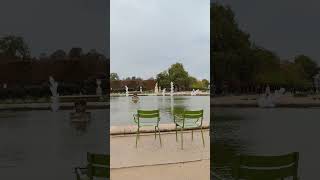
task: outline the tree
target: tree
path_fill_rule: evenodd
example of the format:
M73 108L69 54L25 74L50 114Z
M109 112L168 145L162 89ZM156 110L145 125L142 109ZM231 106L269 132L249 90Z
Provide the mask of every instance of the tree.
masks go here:
M209 84L209 81L205 79L199 80L195 79L197 78L191 77L190 78L191 88L194 89L207 89Z
M113 81L120 80L120 79L117 73L110 73L110 80Z
M57 50L50 55L50 58L55 59L62 59L66 58L67 55L65 51L60 49L58 50Z
M251 57L251 43L249 39L250 35L240 30L235 20L235 16L233 12L230 7L226 7L217 3L213 3L211 7L211 21L210 25L213 32L210 43L211 43L211 53L213 60L213 81L215 84L218 91L222 89L224 82L228 81L229 82L242 81L246 82L252 80L253 63L252 63L254 59Z
M294 62L299 66L301 66L304 72L305 76L308 80L312 80L313 76L317 73L318 66L317 68L317 63L310 58L310 57L303 55L299 55L295 57Z
M164 71L162 72L158 74L157 73L156 79L158 83L158 85L164 88L169 88L170 86L170 79L169 75L167 71Z
M190 85L188 72L184 70L183 64L179 63L176 63L172 65L171 66L168 70L168 74L169 74L170 81L172 81L179 90L182 89L188 88L189 86Z
M83 51L82 48L77 47L73 47L69 52L69 57L72 58L79 58L83 55Z
M2 56L21 58L23 59L30 58L30 52L29 48L27 44L23 38L18 36L8 35L10 36L6 36L0 39L0 54L4 55Z
M189 77L189 81L191 85L195 83L197 83L198 80L194 77L190 76Z
M94 58L98 59L99 58L103 56L99 53L98 53L96 49L92 49L85 55L88 57Z
M226 51L233 51L239 49L250 48L251 44L250 39L249 41L250 35L240 30L235 20L235 16L232 10L229 6L224 6L217 3L213 3L212 7L210 12L211 20L210 26L213 31L213 36L212 34L213 41L211 41L211 46L213 49L213 51L219 51L217 52Z
M249 34L240 29L235 19L235 16L232 10L229 6L224 6L218 3L213 3L211 7L211 28L213 32L211 42L211 53L213 60L213 77L212 79L219 94L221 91L225 84L233 86L233 89L247 88L253 85L264 85L268 84L275 87L284 86L297 86L304 87L309 84L310 80L317 71L317 64L310 58L304 55L300 55L296 57L294 63L290 62L284 62L273 52L258 46L251 42Z
M208 88L208 87L210 83L207 79L202 79L202 83L204 87L204 88Z

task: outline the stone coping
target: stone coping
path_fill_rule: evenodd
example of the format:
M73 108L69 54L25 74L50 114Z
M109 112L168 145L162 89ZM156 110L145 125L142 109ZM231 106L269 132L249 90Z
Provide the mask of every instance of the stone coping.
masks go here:
M247 107L259 107L257 101L259 97L259 95L242 95L240 96L225 96L211 97L211 107L234 107L238 108ZM316 107L320 107L320 96L311 95L306 97L295 97L286 95L281 97L277 100L275 102L276 105L275 108L305 108Z
M110 129L110 135L121 135L132 134L136 134L137 130L137 125L128 125L126 126L111 126ZM159 124L160 131L163 132L168 132L175 131L175 124L173 123L169 123L165 124ZM144 127L140 129L141 134L142 133L154 133L154 127ZM208 121L203 121L203 129L209 129L210 126ZM201 128L199 128L186 128L186 130L197 130Z

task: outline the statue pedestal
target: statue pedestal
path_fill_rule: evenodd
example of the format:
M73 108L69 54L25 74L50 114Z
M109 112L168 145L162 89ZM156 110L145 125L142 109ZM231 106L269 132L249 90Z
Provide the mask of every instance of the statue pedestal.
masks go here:
M102 89L100 87L96 89L96 95L101 96L102 96Z
M53 112L57 112L59 109L59 97L57 96L52 96L51 99L51 108Z

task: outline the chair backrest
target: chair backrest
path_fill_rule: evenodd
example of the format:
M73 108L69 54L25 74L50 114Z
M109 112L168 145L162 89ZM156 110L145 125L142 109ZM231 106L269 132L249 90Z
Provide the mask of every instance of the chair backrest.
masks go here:
M202 127L203 115L203 110L184 110L182 117L183 119L183 126L185 125L186 121L191 120L191 121L195 121L195 120L199 122ZM200 119L200 123L199 121Z
M159 118L160 116L159 110L137 110L138 118Z
M189 110L185 110L183 115L185 119L186 118L191 119L196 119L203 118L203 110L197 110L193 111Z
M110 156L108 155L103 154L99 154L87 153L88 169L88 177L91 179L89 180L93 180L94 177L110 178L109 172Z
M233 176L236 180L240 179L255 180L272 180L285 178L289 177L293 177L294 180L298 180L298 169L299 153L296 152L288 154L279 156L253 156L241 155L237 157L233 165Z

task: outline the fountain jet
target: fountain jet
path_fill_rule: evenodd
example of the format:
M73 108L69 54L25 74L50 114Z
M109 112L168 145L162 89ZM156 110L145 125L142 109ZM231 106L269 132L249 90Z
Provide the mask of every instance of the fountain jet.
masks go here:
M171 89L169 90L171 90L170 95L173 96L174 90L174 85L172 81L170 84L171 85Z
M126 97L130 96L129 95L129 93L128 86L125 86L126 93Z

